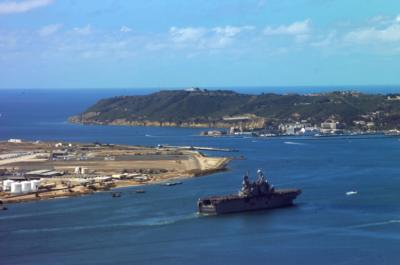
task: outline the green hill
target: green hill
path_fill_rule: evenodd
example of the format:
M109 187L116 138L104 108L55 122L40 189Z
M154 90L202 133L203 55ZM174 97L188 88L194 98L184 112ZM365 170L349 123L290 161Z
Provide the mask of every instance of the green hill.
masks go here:
M254 127L261 127L271 123L288 122L306 120L315 125L332 117L349 127L353 126L355 121L362 120L368 122L373 120L378 128L394 128L400 121L400 101L394 95L366 94L354 92L337 92L318 94L309 94L305 95L295 94L280 95L271 93L256 95L242 94L231 91L217 90L212 91L202 90L188 91L177 90L173 91L164 91L142 96L125 96L103 99L87 109L85 112L70 118L71 122L98 124L109 124L132 125L203 127L228 127L232 125L232 121L227 121L226 117L245 115L253 122Z

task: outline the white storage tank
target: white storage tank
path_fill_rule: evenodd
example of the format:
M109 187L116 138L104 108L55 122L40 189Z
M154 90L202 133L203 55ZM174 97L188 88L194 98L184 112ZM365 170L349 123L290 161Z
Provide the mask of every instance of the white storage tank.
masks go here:
M22 187L21 183L17 182L13 182L12 184L11 182L11 193L16 194L18 194L22 193Z
M24 193L29 193L31 190L31 185L30 181L25 181L21 182L21 191Z
M3 182L3 190L8 191L12 190L11 189L11 184L15 181L11 180L6 180L4 181Z
M30 180L31 187L31 191L34 192L38 191L40 184L40 180L32 180L31 182Z

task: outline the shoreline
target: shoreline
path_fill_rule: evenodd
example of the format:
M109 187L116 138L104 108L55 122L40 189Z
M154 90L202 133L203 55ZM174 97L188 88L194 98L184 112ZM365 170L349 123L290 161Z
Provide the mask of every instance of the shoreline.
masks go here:
M114 186L107 189L99 190L92 190L68 192L67 187L63 193L54 194L54 192L50 192L44 196L35 197L35 194L26 194L17 196L5 197L0 197L0 201L4 204L14 204L21 203L42 201L55 199L68 198L78 197L92 195L96 193L104 193L108 192L112 193L114 189L115 190L124 188L143 187L153 185L157 185L174 180L185 180L202 176L207 176L215 173L222 172L228 170L225 168L223 169L215 170L211 172L202 174L203 175L173 176L157 180L150 183L141 183L133 181L122 181L114 182Z
M156 148L139 146L86 144L79 143L27 142L12 143L8 142L0 142L0 170L3 190L0 194L0 201L7 203L34 201L64 197L70 197L88 195L97 192L107 191L116 188L142 186L161 183L175 179L184 179L207 175L225 170L232 157L208 157L197 151L181 149L177 147ZM6 180L10 179L20 185L33 179L40 179L40 187L35 190L30 190L23 192L7 191ZM58 174L53 177L45 174L43 169L51 169L50 174ZM54 150L57 145L59 150Z
M77 116L73 116L68 119L69 123L73 124L84 125L107 126L118 126L141 127L149 127L184 128L203 129L220 130L224 130L230 128L231 124L222 122L200 123L191 123L185 122L181 124L156 121L152 122L148 121L118 121L118 120L109 122L93 121L84 121L78 120ZM279 134L267 136L259 135L255 135L258 131L250 131L245 133L239 134L233 134L211 135L204 134L203 135L204 131L199 134L199 136L212 137L240 137L244 136L249 137L270 139L284 137L301 137L326 138L333 138L337 137L348 138L352 138L373 136L392 137L400 137L400 131L396 134L390 134L390 132L395 129L384 129L371 132L361 132L348 130L346 133L340 134L332 134L310 135L297 135Z
M159 127L182 128L230 128L231 124L217 121L213 122L196 123L184 122L180 124L173 122L151 121L136 121L118 120L114 120L110 122L92 121L85 120L83 121L77 116L73 116L68 118L68 122L72 124L85 125L109 126L129 126L136 127L134 126L149 127Z

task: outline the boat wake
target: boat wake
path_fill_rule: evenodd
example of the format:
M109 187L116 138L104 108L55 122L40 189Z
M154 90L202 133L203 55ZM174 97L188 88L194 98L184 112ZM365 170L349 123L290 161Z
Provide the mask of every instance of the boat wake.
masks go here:
M130 223L131 224L135 226L158 226L174 224L179 222L188 220L193 219L199 217L195 214L192 214L188 215L173 216L159 217L151 217L146 219L140 220Z
M303 143L293 142L289 141L285 141L284 144L293 145L306 145Z
M198 214L191 214L189 215L176 216L168 217L151 217L146 219L129 222L113 223L94 225L81 226L59 227L48 228L30 229L24 229L16 230L15 233L21 234L30 233L57 232L80 231L90 230L105 229L113 228L136 227L143 227L160 226L169 225L188 220L198 218Z
M393 219L395 220L391 220L379 222L370 223L362 224L349 227L351 228L363 228L372 227L388 225L393 224L400 224L400 220L399 220Z

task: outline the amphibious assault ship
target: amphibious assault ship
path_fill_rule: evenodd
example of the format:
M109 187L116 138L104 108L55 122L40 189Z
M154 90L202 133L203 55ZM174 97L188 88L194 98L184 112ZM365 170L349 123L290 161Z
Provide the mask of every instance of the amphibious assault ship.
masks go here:
M221 214L237 212L260 210L286 207L293 205L293 200L302 193L300 189L276 189L271 185L268 182L265 176L261 170L257 170L257 180L254 182L250 182L248 175L244 175L242 187L238 194L219 196L215 196L198 199L198 210L200 213L215 214Z

